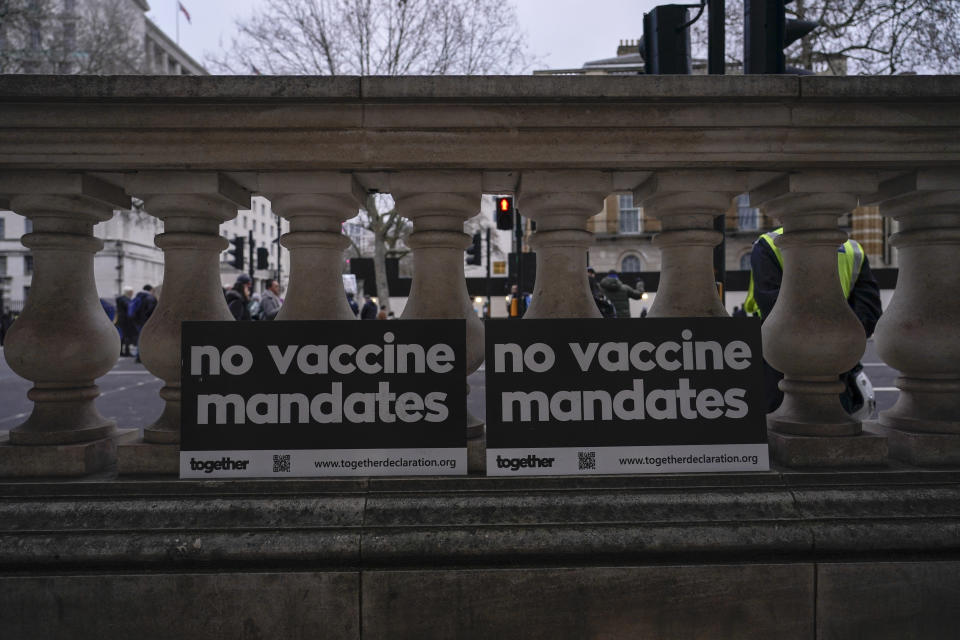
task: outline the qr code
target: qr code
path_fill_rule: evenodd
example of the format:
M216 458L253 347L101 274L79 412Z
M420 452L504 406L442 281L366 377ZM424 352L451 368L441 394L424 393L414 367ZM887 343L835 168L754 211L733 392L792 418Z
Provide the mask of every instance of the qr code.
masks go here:
M291 471L291 456L290 454L283 455L273 455L273 473L279 473L283 472L290 473Z
M591 451L589 452L578 452L578 466L579 470L591 470L596 469L596 451Z

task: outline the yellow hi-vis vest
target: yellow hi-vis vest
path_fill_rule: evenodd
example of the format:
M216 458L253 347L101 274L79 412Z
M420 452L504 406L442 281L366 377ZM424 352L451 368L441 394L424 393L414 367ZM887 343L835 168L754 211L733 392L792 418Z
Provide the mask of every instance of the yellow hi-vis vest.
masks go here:
M853 285L856 281L862 267L864 254L859 242L849 239L838 248L838 268L842 290L845 299L849 298ZM781 227L771 232L762 234L757 241L764 241L771 247L782 270L783 266L783 257L781 252L774 242L775 238L783 233L783 228ZM753 275L751 270L747 296L743 306L744 311L751 314L762 315L754 297L754 284Z

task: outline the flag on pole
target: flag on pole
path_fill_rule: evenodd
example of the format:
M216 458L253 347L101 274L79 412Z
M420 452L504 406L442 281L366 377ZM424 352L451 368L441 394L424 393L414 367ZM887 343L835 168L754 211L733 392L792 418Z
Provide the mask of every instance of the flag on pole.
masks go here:
M188 21L188 23L192 24L192 22L191 17L189 13L182 3L178 1L178 5L179 11L183 13Z

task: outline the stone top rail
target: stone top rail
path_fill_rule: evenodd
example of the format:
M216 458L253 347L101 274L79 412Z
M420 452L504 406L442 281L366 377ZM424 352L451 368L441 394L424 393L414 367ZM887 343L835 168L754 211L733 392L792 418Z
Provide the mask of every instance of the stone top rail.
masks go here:
M0 169L71 169L97 171L188 168L227 171L298 170L363 171L417 169L468 169L499 170L552 169L650 170L679 167L790 170L813 167L834 167L906 170L921 166L960 165L960 76L853 77L739 76L655 77L296 77L28 76L0 76Z

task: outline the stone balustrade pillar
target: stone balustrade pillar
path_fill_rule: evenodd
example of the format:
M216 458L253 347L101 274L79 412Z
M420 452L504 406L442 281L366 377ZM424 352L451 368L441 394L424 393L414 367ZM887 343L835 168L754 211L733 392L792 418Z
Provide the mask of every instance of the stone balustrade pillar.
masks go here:
M281 244L290 250L290 279L283 305L275 320L356 319L346 299L341 275L345 251L349 245L349 239L343 235L341 226L344 221L355 216L364 198L364 190L350 174L330 172L280 172L259 174L259 190L271 200L273 210L290 221L290 231L281 237Z
M480 172L437 171L433 172L401 172L390 177L390 190L399 213L413 221L414 231L407 239L407 245L413 250L414 272L410 293L400 319L466 319L466 372L468 376L479 368L484 358L484 326L474 310L467 290L464 272L464 251L472 240L463 230L463 222L480 212L482 181ZM485 454L483 447L483 422L468 413L468 469L472 472L482 471Z
M154 243L164 251L164 277L156 309L142 330L139 344L141 358L146 368L166 383L159 393L166 403L161 416L144 430L143 443L120 447L118 465L120 473L177 473L179 469L181 322L186 321L228 321L233 319L224 298L220 274L220 253L229 246L227 240L219 235L219 224L236 216L237 210L250 207L250 192L224 175L213 172L139 172L128 179L128 191L143 199L146 211L164 221L164 233L157 235Z
M531 171L522 173L518 198L519 209L524 216L536 221L536 232L530 237L530 245L536 252L537 271L532 300L523 318L602 318L590 290L587 274L587 252L593 243L593 235L586 230L586 221L601 211L605 197L616 190L612 174L598 171Z
M724 317L728 315L720 297L713 267L713 250L722 240L722 234L714 229L714 219L728 210L733 197L742 192L744 176L733 171L665 171L656 173L634 190L634 201L643 205L645 215L653 215L661 221L662 232L656 235L653 242L661 254L661 274L656 296L647 317Z
M104 244L93 236L93 224L112 218L114 209L130 207L130 200L121 188L84 173L46 172L37 174L0 174L0 192L10 194L10 208L33 221L33 231L22 237L22 243L32 252L34 269L29 296L22 312L5 337L4 355L12 371L34 383L27 396L35 403L29 419L9 431L9 445L0 447L0 475L23 476L50 475L82 475L99 470L116 460L115 422L102 416L93 402L100 394L94 380L110 371L119 355L119 336L99 302L93 267L94 255Z
M863 355L866 344L865 331L843 296L838 270L837 251L847 235L836 227L839 216L857 207L858 194L876 191L876 178L871 174L809 171L785 175L750 191L751 202L782 222L785 231L775 242L783 254L784 274L777 302L762 328L764 359L785 375L779 386L785 395L781 406L767 417L771 453L778 462L795 467L874 465L884 463L887 451L886 438L862 431L862 424L844 412L838 397L843 388L838 375L852 368Z
M895 406L879 415L879 427L889 438L891 456L918 465L960 465L960 271L957 267L960 250L960 177L956 170L932 169L911 172L883 183L878 192L881 213L899 220L899 231L891 240L898 250L899 274L895 294L876 327L875 338L880 357L901 374L896 383L901 392Z

